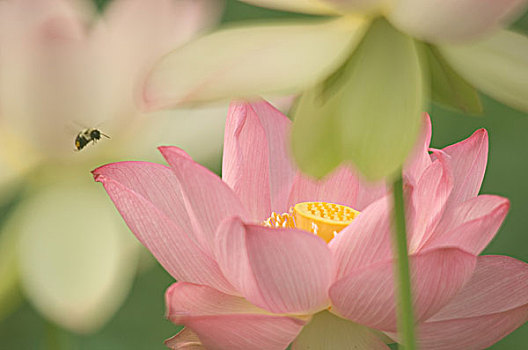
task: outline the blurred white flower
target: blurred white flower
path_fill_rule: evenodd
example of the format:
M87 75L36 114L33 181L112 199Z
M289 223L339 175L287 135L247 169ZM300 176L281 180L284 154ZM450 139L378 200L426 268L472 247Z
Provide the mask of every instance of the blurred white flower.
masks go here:
M120 306L127 294L136 271L139 250L103 194L92 182L89 171L98 165L113 160L154 157L153 145L177 144L190 149L194 156L205 161L219 159L221 152L225 107L147 115L139 112L134 105L136 89L152 63L167 51L184 43L198 33L213 26L219 18L221 8L217 0L113 0L102 15L97 13L89 1L59 0L6 0L0 2L0 192L3 202L8 198L7 192L17 184L23 187L22 198L0 232L0 252L11 252L10 256L0 260L0 311L18 280L25 295L44 316L61 326L77 332L91 332L103 325ZM79 132L86 128L96 128L110 137L75 153L74 140Z

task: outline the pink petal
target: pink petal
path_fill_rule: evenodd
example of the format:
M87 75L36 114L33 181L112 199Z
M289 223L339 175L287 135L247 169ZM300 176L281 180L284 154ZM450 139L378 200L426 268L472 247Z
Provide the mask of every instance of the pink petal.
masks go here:
M210 285L225 291L233 291L232 286L226 281L217 264L204 250L198 243L185 208L177 179L170 168L158 164L143 162L123 162L106 165L93 171L96 181L101 182L109 195L131 230L145 247L149 249L165 269L177 280L193 282Z
M443 158L439 158L423 171L422 175L415 186L412 191L411 200L409 205L412 206L409 217L410 247L411 252L417 251L430 237L441 218L453 186L453 180L449 170Z
M301 330L306 322L297 318L272 315L256 307L242 298L222 293L209 287L185 283L175 283L166 291L167 315L171 321L178 324L183 324L197 334L206 349L214 349L242 350L251 349L285 349Z
M237 215L243 218L248 218L246 211L236 194L216 175L204 167L194 161L182 150L176 147L160 147L159 150L170 165L180 184L186 209L191 221L193 229L200 243L208 254L213 254L214 238L215 233L219 225L225 218Z
M490 315L471 318L434 322L427 322L421 325L417 331L420 349L429 350L450 350L454 349L475 350L486 349L516 329L528 320L528 306L524 306L510 311Z
M396 331L396 313L394 277L393 278L394 262L389 260L355 271L335 283L329 291L333 306L333 311L355 322L374 328L386 331ZM413 290L414 308L417 321L421 321L430 317L446 304L470 278L475 267L476 257L457 249L438 249L410 257L412 286Z
M431 163L431 158L429 154L429 147L431 139L432 130L430 116L424 112L422 129L419 140L418 140L414 149L410 155L408 160L404 168L405 177L414 184L419 180L426 168L428 168Z
M435 232L431 237L431 241L426 243L427 248L446 246L454 246L476 255L480 254L484 248L488 245L497 232L505 218L510 206L509 200L500 196L488 195L480 195L461 204L452 210L445 214Z
M308 232L294 229L284 229L270 228L258 225L244 224L238 217L224 222L217 232L216 241L217 245L216 252L217 261L226 276L249 301L258 306L275 313L309 313L322 309L328 305L328 296L327 292L332 279L333 261L330 251L322 239Z
M419 38L435 42L456 42L473 40L503 26L513 19L516 13L520 13L527 1L521 0L445 0L441 1L431 0L400 0L394 3L393 11L389 15L389 19L395 26L408 33Z
M336 260L337 273L336 279L342 278L359 269L382 261L386 261L392 259L392 243L391 238L392 226L390 197L388 196L377 201L371 205L364 211L348 226L343 230L330 242L329 246Z
M379 199L386 195L388 193L388 189L385 183L381 182L373 183L365 182L360 179L360 186L358 187L358 191L355 205L353 209L359 210L363 210Z
M339 204L351 207L357 209L355 205L357 197L359 184L359 180L350 170L348 166L342 166L321 180L317 180L309 177L300 172L297 173L290 193L289 204L290 207L301 202L320 201Z
M164 342L166 346L173 350L206 350L199 338L194 332L187 328L183 328L181 331L174 336L168 339Z
M287 195L293 180L294 171L291 159L288 154L288 135L291 123L286 116L265 101L252 103L236 102L231 105L226 123L224 143L223 174L223 179L234 191L238 195L250 214L251 219L257 222L263 221L270 216L272 211L281 213L287 211Z
M302 173L298 172L294 180L289 197L288 208L300 202L313 201L321 201L345 205L357 210L362 210L375 201L387 193L387 187L382 183L370 183L365 181L356 175L347 165L343 165L324 178L320 180L313 179Z
M476 196L479 192L483 180L487 162L488 150L488 135L486 129L479 129L467 139L442 149L445 155L452 173L454 184L452 192L448 202L448 206L453 206L465 201Z
M480 256L477 261L475 272L469 281L457 295L443 308L435 315L424 323L419 330L419 338L422 349L451 349L455 348L472 349L481 349L486 348L499 340L514 330L528 320L528 264L506 256Z
M519 260L505 256L478 256L475 270L470 280L459 293L449 303L430 319L426 322L432 322L449 320L457 318L464 318L488 315L494 313L504 312L528 305L528 264Z

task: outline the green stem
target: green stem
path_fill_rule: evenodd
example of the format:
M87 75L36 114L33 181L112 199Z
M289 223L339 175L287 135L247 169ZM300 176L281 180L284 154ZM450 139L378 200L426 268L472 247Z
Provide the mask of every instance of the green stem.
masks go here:
M415 350L416 346L414 326L414 317L411 290L411 286L407 245L406 228L402 178L398 177L393 186L394 200L394 251L397 258L396 262L397 280L397 300L398 328L402 345L405 350Z

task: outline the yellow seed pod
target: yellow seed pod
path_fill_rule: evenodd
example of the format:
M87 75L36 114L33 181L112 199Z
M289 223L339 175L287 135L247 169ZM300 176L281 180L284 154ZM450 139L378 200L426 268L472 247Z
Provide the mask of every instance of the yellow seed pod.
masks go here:
M295 224L297 228L312 232L324 239L327 243L334 238L334 236L351 223L359 214L359 212L349 207L337 204L324 202L303 202L295 205L293 209L293 215L295 219Z

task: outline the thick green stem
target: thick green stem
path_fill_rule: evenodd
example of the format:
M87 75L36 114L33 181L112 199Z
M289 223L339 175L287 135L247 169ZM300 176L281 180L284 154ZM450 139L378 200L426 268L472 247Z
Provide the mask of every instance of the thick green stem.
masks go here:
M395 256L397 256L395 269L397 272L396 278L397 298L398 327L401 343L405 350L415 350L416 346L414 326L414 317L412 301L409 262L407 247L407 243L403 189L403 182L400 176L394 183L393 187L394 199L394 246Z

